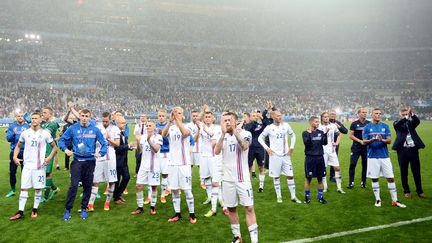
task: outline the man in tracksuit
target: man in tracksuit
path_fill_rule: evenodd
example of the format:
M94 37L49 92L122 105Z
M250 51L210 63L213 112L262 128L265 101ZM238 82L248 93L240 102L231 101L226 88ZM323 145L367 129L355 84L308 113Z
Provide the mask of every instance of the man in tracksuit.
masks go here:
M305 146L305 175L306 179L305 184L305 203L309 204L311 200L310 199L310 185L312 178L316 177L318 182L318 201L323 204L327 203L323 196L324 187L322 178L325 177L326 173L325 164L323 154L324 154L323 145L327 145L327 133L330 131L327 127L324 132L318 129L319 125L318 117L312 116L309 120L309 128L305 131L302 134L303 141Z
M79 182L82 181L83 191L83 195L81 205L81 219L87 219L87 214L86 209L89 201L93 179L93 175L95 167L96 158L104 156L107 151L107 144L101 131L95 126L90 124L91 114L89 110L85 109L80 111L80 121L69 128L61 137L59 141L59 148L69 156L75 156L70 167L71 181L67 196L64 216L64 220L67 221L71 218L70 211L73 206L77 191ZM73 147L73 151L69 150L66 145L67 141L72 141ZM99 153L95 153L96 142L99 142L101 146Z
M23 116L23 112L20 112L16 114L16 122L15 122L9 126L7 132L6 136L7 140L10 144L10 167L9 165L10 181L11 191L6 194L6 197L11 197L15 195L16 175L17 170L18 166L14 163L13 159L13 155L15 147L19 140L22 131L23 131L29 128L29 126L25 121ZM23 144L18 155L18 158L22 160L23 158L24 144ZM21 169L23 168L21 165Z

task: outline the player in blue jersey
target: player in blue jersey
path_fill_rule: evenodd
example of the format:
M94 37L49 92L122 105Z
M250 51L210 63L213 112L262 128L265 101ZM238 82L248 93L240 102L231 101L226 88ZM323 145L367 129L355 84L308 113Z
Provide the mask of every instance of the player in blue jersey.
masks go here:
M379 182L380 176L384 176L387 180L388 184L388 189L390 193L392 201L392 205L398 207L405 208L405 205L398 201L397 196L396 185L394 181L394 174L388 151L387 145L391 143L391 133L388 125L382 122L381 121L382 111L378 108L374 108L372 112L372 122L365 126L363 132L363 141L367 146L367 177L372 179L372 187L376 199L375 206L377 207L381 207L380 189Z
M168 173L169 151L169 144L168 137L163 137L163 143L160 149L159 155L161 160L160 162L161 170L161 178L162 176L161 185L161 195L160 199L161 203L166 203L166 195L169 195L170 191L168 188ZM164 129L167 124L167 121L166 110L162 109L159 109L157 113L158 117L158 121L156 124L156 131L158 134L162 134L162 130ZM147 204L151 201L147 200L145 200L149 202Z

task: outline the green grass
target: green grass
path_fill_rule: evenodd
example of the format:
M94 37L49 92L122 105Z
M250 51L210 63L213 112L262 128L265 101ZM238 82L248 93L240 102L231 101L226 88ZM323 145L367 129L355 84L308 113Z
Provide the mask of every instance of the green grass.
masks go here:
M95 210L86 221L81 220L76 212L81 199L77 197L71 221L67 222L62 221L64 206L69 180L68 171L54 171L54 182L62 189L56 199L40 206L38 219L30 220L29 213L33 203L33 190L27 203L25 219L17 222L11 222L7 219L17 211L18 203L18 196L11 198L3 197L9 189L8 164L9 148L4 135L0 139L0 230L1 234L0 242L55 242L59 241L78 242L86 241L95 242L135 242L139 241L152 242L228 242L232 238L228 218L219 212L217 216L209 219L202 216L210 209L208 205L201 205L205 198L205 190L199 188L198 170L194 167L193 190L195 198L195 209L199 222L193 226L186 220L171 225L165 221L174 214L170 196L165 204L157 203L157 215L149 215L145 206L146 213L134 217L129 213L136 208L134 178L130 182L128 187L130 194L125 196L127 204L119 206L113 205L109 212L103 211L103 200L96 200ZM328 204L320 205L316 200L316 181L313 181L312 194L314 199L310 205L297 205L290 202L286 180L282 180L282 190L285 201L277 205L272 181L266 176L264 193L255 193L255 207L259 229L259 238L261 242L278 242L312 237L339 232L424 217L432 215L432 197L422 200L415 197L409 200L403 198L396 153L392 151L391 158L393 163L399 199L409 207L404 209L390 207L390 198L385 181L381 179L381 193L383 205L380 209L373 206L374 198L368 179L368 189L359 189L361 166L359 162L356 173L356 187L352 190L346 189L347 195L337 195L335 183L329 183L329 192L325 194ZM332 241L362 242L367 241L426 241L432 237L431 227L432 221L405 226L369 232L327 240ZM428 147L420 152L422 164L422 175L424 190L428 196L432 196L432 170L429 164L432 158L431 147L432 122L423 122L417 129ZM293 156L294 170L298 197L303 199L304 170L303 166L304 156L300 132L306 128L307 123L291 123L299 139ZM351 140L344 134L341 144L339 159L341 163L344 188L347 184ZM240 213L242 235L248 243L249 237L244 219L244 213L241 208ZM132 151L129 155L129 166L133 178L135 161ZM182 195L182 210L185 220L187 211L184 195ZM64 166L63 153L59 152L61 168ZM258 180L253 180L254 191L258 190ZM410 176L411 189L415 192L414 183ZM105 185L101 185L99 191L103 191ZM18 188L20 175L18 172Z

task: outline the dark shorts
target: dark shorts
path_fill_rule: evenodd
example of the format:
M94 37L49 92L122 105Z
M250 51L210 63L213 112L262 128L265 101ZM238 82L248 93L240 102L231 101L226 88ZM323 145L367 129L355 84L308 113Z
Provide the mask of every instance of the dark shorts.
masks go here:
M305 176L311 178L321 178L325 176L326 176L326 171L325 164L323 156L309 156L307 155L305 159Z
M248 154L248 163L250 168L253 164L253 162L256 158L257 163L259 166L263 166L264 164L264 154L265 152L263 148L250 148Z

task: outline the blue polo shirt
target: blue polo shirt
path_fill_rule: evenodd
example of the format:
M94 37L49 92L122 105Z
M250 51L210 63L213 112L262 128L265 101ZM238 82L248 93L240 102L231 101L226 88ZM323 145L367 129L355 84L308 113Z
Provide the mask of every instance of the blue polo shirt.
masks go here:
M369 140L375 137L379 134L381 134L382 138L385 139L390 136L391 136L391 133L388 125L384 123L380 122L377 124L373 124L375 123L371 122L364 127L363 132L363 139ZM367 157L370 158L388 158L389 154L388 149L386 144L380 141L376 141L367 145Z
M169 144L168 135L167 137L163 137L163 143L161 147L160 148L160 153L168 153L169 151ZM158 122L157 124L156 122L156 130L159 129L163 130L167 124L167 123L162 124Z

